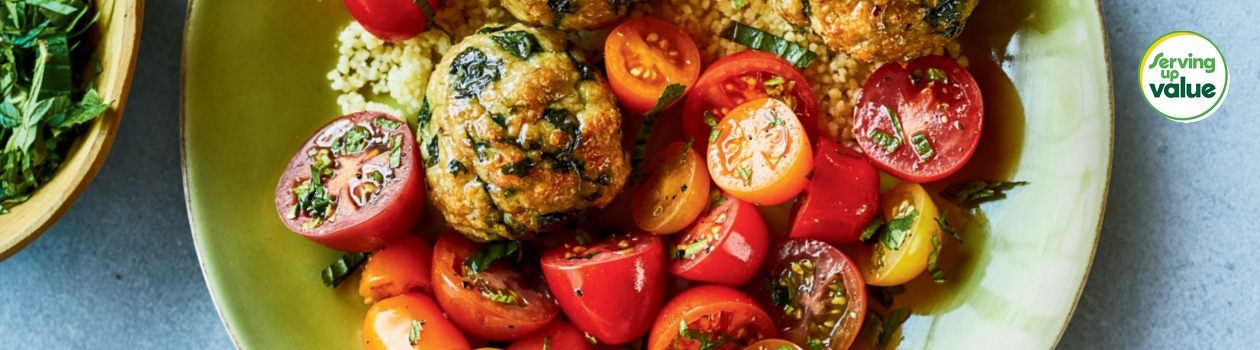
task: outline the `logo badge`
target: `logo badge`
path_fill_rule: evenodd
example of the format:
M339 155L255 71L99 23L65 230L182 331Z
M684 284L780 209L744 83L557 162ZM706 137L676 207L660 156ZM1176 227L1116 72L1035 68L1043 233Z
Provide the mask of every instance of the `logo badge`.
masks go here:
M1220 107L1228 91L1229 78L1227 66L1219 48L1207 38L1197 33L1186 31L1179 31L1167 34L1155 41L1148 49L1143 57L1139 78L1145 98L1152 107L1170 120L1186 123L1194 122L1207 118Z

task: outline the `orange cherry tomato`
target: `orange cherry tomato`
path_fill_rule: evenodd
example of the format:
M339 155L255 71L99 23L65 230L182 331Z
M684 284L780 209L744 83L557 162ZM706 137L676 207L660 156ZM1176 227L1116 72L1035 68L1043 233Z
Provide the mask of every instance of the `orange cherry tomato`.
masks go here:
M430 246L421 239L413 236L408 236L401 241L371 255L364 267L362 277L360 281L359 292L366 302L371 303L409 292L417 292L432 296L431 260L432 252Z
M748 344L776 335L774 324L764 310L748 295L729 287L713 285L704 285L689 289L680 294L668 303L658 317L649 337L648 350L739 349L738 343ZM710 347L702 347L702 342L708 343Z
M766 339L749 345L743 350L802 350L802 348L788 341L780 339Z
M710 177L703 160L697 152L682 142L675 142L664 149L658 156L648 178L638 189L632 198L631 211L633 219L638 227L653 234L672 234L685 228L698 217L707 205L710 186Z
M708 164L710 175L718 187L741 199L760 205L773 205L782 203L796 196L809 183L808 175L813 169L813 153L804 128L788 105L778 100L764 98L747 102L730 111L717 127L717 135L708 147Z
M586 340L585 335L571 323L558 319L554 319L550 324L538 331L512 343L506 350L542 350L553 349L557 350L561 349L570 350L590 350L591 346L590 342Z
M370 308L364 321L363 332L365 347L369 350L427 349L472 349L460 331L445 317L443 312L431 297L413 293L408 293L380 301Z
M652 110L666 86L677 83L690 88L698 79L701 63L696 45L682 29L671 23L658 19L645 17L626 21L612 31L605 43L606 69L611 86L619 101L631 111L641 114Z

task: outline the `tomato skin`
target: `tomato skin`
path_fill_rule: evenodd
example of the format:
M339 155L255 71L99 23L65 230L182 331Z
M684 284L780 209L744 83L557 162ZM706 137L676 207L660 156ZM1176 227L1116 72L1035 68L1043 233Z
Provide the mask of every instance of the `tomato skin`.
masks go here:
M763 83L777 76L795 84L789 95L796 101L796 105L792 110L804 127L810 140L816 140L819 134L818 105L816 97L806 78L790 63L774 54L758 51L746 51L727 56L711 64L700 77L684 106L683 129L687 139L695 138L694 148L702 152L708 148L711 128L706 121L704 116L706 111L711 112L718 123L726 116L728 111L749 101L769 97ZM747 78L752 78L753 84L747 84ZM731 86L735 90L727 90L727 86Z
M688 148L684 142L674 142L661 151L654 164L650 175L635 192L631 204L631 214L636 224L640 229L656 234L672 234L684 229L701 215L708 203L708 197L711 180L703 159L693 148Z
M546 252L541 259L542 268L549 285L561 307L577 327L602 343L623 344L638 338L647 332L663 303L666 289L666 252L660 237L644 232L625 235L615 235L603 241L587 245L570 242ZM594 252L599 252L589 259L581 257ZM624 249L632 249L625 253L620 253Z
M764 98L750 101L733 109L717 126L718 135L708 148L707 157L710 176L717 186L739 198L760 205L777 205L793 198L805 187L809 180L809 174L813 169L813 154L811 146L799 121L785 103L775 99Z
M749 345L743 350L781 350L785 349L790 350L803 350L802 348L788 341L780 339L767 339Z
M813 238L836 244L854 243L858 241L862 232L873 220L878 211L879 175L873 165L862 156L830 140L821 139L816 150L813 175L797 199L792 212L790 238Z
M372 306L366 314L363 327L364 346L369 350L430 349L471 349L468 342L456 327L445 317L443 312L430 297L414 293L407 293L380 301ZM419 340L414 345L410 344L410 334L413 320L423 322Z
M672 23L655 18L645 17L623 22L612 31L605 43L606 70L610 84L619 101L630 110L638 114L643 114L654 108L665 87L674 83L684 85L689 91L699 77L701 63L697 47L688 34ZM667 52L678 52L674 56ZM641 72L635 75L635 69Z
M450 320L471 336L496 341L507 341L520 338L545 326L561 311L541 281L535 281L517 271L507 268L504 263L496 261L470 281L463 270L463 264L466 259L477 252L477 248L462 234L452 231L439 238L434 247L433 278L437 300L444 310L460 310L448 313ZM483 282L496 288L512 292L517 296L513 299L524 305L502 303L491 300L480 289Z
M432 250L426 242L416 236L409 236L400 241L372 254L364 266L359 288L360 296L364 298L366 303L370 303L406 293L415 292L432 296L432 276L431 272Z
M679 339L680 324L685 321L690 329L698 330L708 333L721 332L747 343L753 343L762 339L774 337L776 333L771 319L751 297L733 288L714 285L702 285L683 292L669 302L657 318L649 338L648 349L654 350L679 349L698 349L699 345L695 340ZM738 345L729 342L718 349L739 349Z
M544 328L517 341L508 346L505 350L539 350L544 349L544 344L550 349L583 350L591 350L591 345L585 338L582 332L577 329L574 325L564 320L556 319Z
M675 247L685 247L689 244L706 238L711 240L711 250L703 251L687 258L679 258L680 254L676 254L668 267L671 274L691 281L704 282L734 287L746 283L757 271L766 257L769 243L769 235L764 219L756 207L729 194L724 193L725 203L716 206L686 230L674 237ZM714 229L718 232L715 236Z
M365 30L382 40L390 42L401 42L416 36L425 30L428 25L428 19L420 7L410 0L344 0L347 9L355 19L363 26ZM429 5L435 12L440 9L441 0L428 0Z
M847 349L856 338L864 320L867 305L866 284L856 264L840 251L823 241L804 239L789 239L775 248L773 257L768 264L771 281L779 288L785 288L784 303L771 308L770 312L779 330L779 336L794 343L803 348L809 348L808 339L815 339L826 348L837 349ZM821 318L834 322L834 326L823 334L828 338L820 338L817 329ZM844 297L842 306L836 302L836 297ZM799 315L788 314L788 308L793 308ZM842 291L833 288L832 284L843 287ZM829 314L833 310L841 310L840 314ZM796 289L795 294L786 290ZM808 284L801 281L813 281Z
M324 246L347 252L369 252L378 250L407 236L419 221L424 207L424 177L411 131L402 120L381 112L367 111L347 115L333 120L310 137L289 162L277 185L275 199L278 215L290 230ZM355 210L348 193L349 189L338 184L349 184L352 178L364 171L361 165L388 162L388 151L363 160L366 154L337 156L338 162L345 163L334 170L334 174L327 182L328 192L347 204L338 206L331 214L334 219L309 229L302 226L309 221L304 213L290 220L290 210L299 202L293 190L302 181L311 179L311 165L315 159L307 151L320 148L329 149L324 144L336 129L347 125L369 126L392 138L401 137L400 166L392 169L393 177L386 182L374 201ZM402 124L397 130L371 125L376 119L385 119Z
M933 234L943 242L945 238L936 221L939 214L938 210L930 196L918 183L902 182L880 196L880 205L882 214L888 221L899 217L902 203L908 203L917 213L917 218L911 226L911 231L897 250L890 250L879 240L872 244L861 245L854 255L867 283L876 286L893 286L907 283L927 269L927 261L934 249L931 242Z
M859 145L878 168L905 181L923 183L942 179L958 171L970 159L978 144L983 128L984 107L980 89L969 72L953 60L941 56L929 55L910 62L903 68L898 62L886 64L875 71L865 83L855 112L853 131ZM870 136L877 131L898 136L886 107L896 113L903 129L902 142L891 154ZM916 151L911 137L919 134L925 135L934 155L924 161ZM927 78L924 72L937 68L946 78L944 82Z

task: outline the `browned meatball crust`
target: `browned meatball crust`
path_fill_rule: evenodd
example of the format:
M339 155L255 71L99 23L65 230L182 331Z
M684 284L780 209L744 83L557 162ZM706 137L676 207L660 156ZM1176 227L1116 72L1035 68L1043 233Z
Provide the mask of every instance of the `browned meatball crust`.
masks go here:
M565 31L572 31L609 28L620 22L627 14L632 3L641 0L503 0L501 5L519 20L525 23L543 27L549 27Z
M928 54L933 50L943 46L962 32L964 24L980 0L771 0L772 4L784 19L795 25L809 28L834 50L844 52L857 59L867 61L911 60Z
M589 207L603 207L622 189L628 173L628 158L621 145L621 119L615 98L605 79L575 53L570 53L562 33L520 25L470 36L450 49L432 74L418 122L417 140L421 146L430 198L451 226L474 240L527 239L539 232L552 230L582 215Z

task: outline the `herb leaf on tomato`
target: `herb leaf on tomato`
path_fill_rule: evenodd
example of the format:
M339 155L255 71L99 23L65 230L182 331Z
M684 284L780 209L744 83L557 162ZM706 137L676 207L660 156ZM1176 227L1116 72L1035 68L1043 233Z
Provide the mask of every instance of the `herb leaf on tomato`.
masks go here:
M952 185L948 187L940 193L941 197L960 207L969 208L973 208L982 203L1000 200L1006 198L1005 192L1020 186L1028 185L1029 183L1025 181L1011 182L1000 181L992 182L977 180L970 180L965 182Z
M341 283L352 273L360 267L367 259L371 253L346 253L322 271L321 276L325 286L336 287Z
M520 251L520 241L497 241L491 243L484 249L468 257L463 264L465 268L474 273L482 272L487 268L496 260L503 258Z
M785 59L798 68L806 68L817 58L817 54L801 46L782 38L761 30L733 20L718 36L757 50L773 53Z

